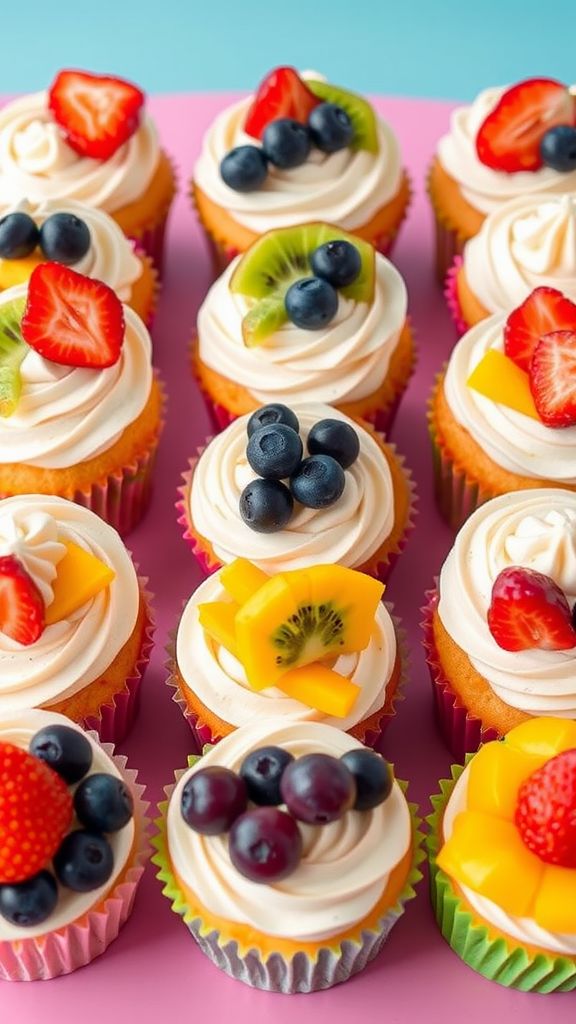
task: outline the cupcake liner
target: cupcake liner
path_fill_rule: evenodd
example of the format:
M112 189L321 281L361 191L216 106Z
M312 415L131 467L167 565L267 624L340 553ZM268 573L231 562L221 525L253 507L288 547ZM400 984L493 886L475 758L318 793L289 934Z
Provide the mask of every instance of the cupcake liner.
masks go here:
M457 290L457 277L463 262L462 256L458 255L454 259L447 273L445 281L444 294L448 308L455 325L458 336L460 337L468 331L469 327L463 316L458 297Z
M264 958L255 947L243 948L235 941L222 942L220 933L189 908L173 874L166 844L165 819L168 802L159 804L160 817L155 823L159 832L151 839L156 852L151 859L159 869L157 876L163 884L163 893L170 901L172 911L181 917L204 954L218 967L230 976L255 988L284 994L305 993L329 988L346 980L363 969L379 952L393 926L404 911L406 902L415 897L415 886L423 875L418 866L425 857L422 847L423 835L421 831L416 805L409 804L413 833L413 858L406 882L395 904L384 913L375 930L364 928L357 938L344 940L337 944L319 948L314 956L302 951L287 959L278 952ZM168 786L165 790L168 800L175 786ZM399 783L405 793L408 784ZM183 774L178 771L176 780Z
M507 987L526 992L546 993L576 990L576 959L523 947L511 937L491 933L489 926L476 916L458 895L454 885L446 874L438 868L436 860L441 845L442 821L447 803L464 766L455 766L451 768L452 778L440 780L440 793L432 797L433 812L427 819L429 830L426 841L430 867L431 900L438 925L443 936L455 953L470 967L486 978Z
M153 259L139 242L133 240L133 246L134 254L146 265L153 280L153 293L147 315L144 320L145 325L149 331L151 330L157 309L161 287L160 276L157 268Z
M103 953L114 940L131 913L137 888L144 871L144 865L149 855L148 829L149 823L146 814L149 805L143 798L145 787L137 782L137 771L127 768L125 756L113 754L113 745L100 742L103 749L109 754L133 792L137 825L136 852L131 853L132 864L124 870L107 897L98 905L78 920L46 935L12 942L0 942L0 979L8 981L31 981L46 980L70 973L86 965Z
M178 173L174 161L168 158L171 167L173 179L173 189L169 201L148 220L139 226L138 230L132 233L130 237L151 257L158 272L159 278L162 279L163 274L165 239L167 220L178 186Z
M437 279L441 285L445 284L447 274L456 257L461 256L465 243L469 239L454 227L448 215L440 209L431 184L432 174L435 158L429 168L426 178L426 188L433 212L435 224L435 267Z

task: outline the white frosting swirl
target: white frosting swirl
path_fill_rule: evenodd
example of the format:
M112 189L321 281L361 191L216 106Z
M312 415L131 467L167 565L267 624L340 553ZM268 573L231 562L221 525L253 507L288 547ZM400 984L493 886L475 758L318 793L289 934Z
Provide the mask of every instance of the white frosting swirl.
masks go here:
M123 432L140 415L148 400L152 385L151 342L149 334L141 320L129 307L124 306L126 332L119 360L112 366L100 370L59 365L44 358L31 349L21 364L22 391L17 408L12 416L0 420L0 463L21 463L46 468L64 468L86 461L111 448ZM27 295L27 283L0 292L0 306Z
M481 213L488 214L511 198L537 192L550 194L576 193L576 170L562 173L545 166L535 171L522 171L511 173L495 170L485 165L479 160L476 150L476 136L484 120L497 104L506 87L486 89L480 93L471 105L457 108L451 116L449 133L441 138L438 145L438 156L441 164L450 176L456 180L466 201Z
M497 904L469 888L458 883L465 898L472 908L479 916L497 929L523 944L549 950L557 954L572 956L576 955L576 932L568 934L551 932L541 927L531 918L510 915ZM468 766L458 780L445 808L442 826L443 834L445 841L451 836L457 814L465 810L467 805L466 799L469 771ZM489 842L488 835L485 842Z
M356 431L360 442L360 453L353 465L345 471L346 483L341 498L328 508L316 510L295 504L293 516L285 528L272 534L256 533L242 521L239 510L239 500L244 487L256 477L246 458L248 416L239 417L211 441L199 459L194 472L190 493L190 516L196 531L210 542L220 562L227 563L240 556L249 559L270 574L288 569L298 569L314 564L336 563L353 568L363 565L389 536L394 524L394 499L391 473L384 454L374 439L362 428L336 409L316 403L295 403L291 406L300 423L300 432L305 452L308 432L319 419L334 418L350 423Z
M0 500L0 554L16 554L44 592L52 598L51 584L55 577L54 567L64 543L73 541L114 569L115 577L107 587L66 619L47 626L39 639L31 646L23 646L0 632L0 714L54 704L81 690L102 675L128 640L136 624L140 600L137 576L130 556L116 531L92 512L74 503L55 497L39 495L25 495Z
M14 925L0 915L0 942L12 942L53 932L83 917L88 911L97 906L111 889L127 863L134 842L135 826L133 819L119 831L108 835L114 858L114 867L110 878L104 885L87 893L76 892L58 885L58 902L53 912L47 920L35 926L25 927ZM0 743L11 743L27 750L32 737L41 729L53 725L64 725L84 734L92 746L93 760L88 776L98 772L105 772L121 779L121 772L98 742L93 733L86 733L78 726L60 714L39 710L30 710L17 713L1 713L0 718ZM77 787L70 787L72 793ZM73 823L71 829L79 826Z
M502 314L487 318L468 331L458 342L451 354L443 384L446 401L456 421L467 430L480 447L495 463L511 473L532 478L555 481L560 484L576 484L576 426L560 429L550 428L540 421L495 402L466 385L469 376L489 349L504 351L503 332L506 316Z
M107 160L97 160L77 154L66 142L48 107L48 96L45 91L20 97L0 109L0 213L20 202L24 196L34 204L53 199L65 202L71 199L86 203L112 213L137 200L146 192L158 165L160 152L156 130L149 116L145 112L135 133Z
M359 687L360 692L349 715L344 718L330 717L305 704L287 697L279 688L270 687L258 692L249 686L241 663L222 646L209 638L199 622L198 607L199 603L226 600L226 594L217 573L203 582L188 601L178 627L176 650L176 661L184 681L210 711L234 727L240 727L260 717L282 716L293 721L320 721L347 731L382 708L386 698L386 686L394 670L397 648L394 626L388 610L379 603L370 644L364 651L343 655L333 660L330 667Z
M564 591L571 606L576 602L576 493L559 489L536 489L505 494L488 502L475 511L461 529L441 571L439 585L440 599L438 611L441 622L452 639L467 655L474 669L484 677L497 696L508 705L533 715L576 718L576 649L556 651L534 649L512 652L500 648L489 631L487 617L494 580L503 569L517 564L550 575Z
M244 387L262 404L281 400L320 401L329 404L362 399L379 388L384 380L406 318L407 298L404 282L395 267L381 255L376 254L376 286L372 304L339 297L337 313L329 325L319 331L305 331L288 322L261 346L250 348L244 344L242 336L242 319L256 301L230 291L230 279L240 258L236 259L211 288L198 314L199 355L207 366Z
M266 934L298 941L324 941L352 927L372 910L384 893L391 872L407 853L411 842L411 822L407 803L396 781L388 801L369 812L348 812L342 819L324 826L299 825L303 839L303 858L296 871L282 881L264 887L243 877L229 861L227 836L208 837L194 832L183 821L180 811L181 793L187 779L200 768L217 765L237 770L248 753L266 744L281 746L297 757L310 753L323 753L337 757L362 745L346 733L318 723L289 723L276 719L264 719L253 722L225 738L180 779L170 800L167 817L167 834L170 859L179 877L197 896L208 911L229 921L245 924Z

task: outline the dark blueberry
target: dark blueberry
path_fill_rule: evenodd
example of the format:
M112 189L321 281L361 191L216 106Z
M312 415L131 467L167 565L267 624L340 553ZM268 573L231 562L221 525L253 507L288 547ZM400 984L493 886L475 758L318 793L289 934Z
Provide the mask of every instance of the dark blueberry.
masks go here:
M82 259L89 250L91 242L90 232L86 223L74 214L63 212L52 215L45 220L40 229L40 246L47 259L58 262L64 265L72 265Z
M300 463L299 467L290 479L290 487L293 497L303 505L310 508L319 509L327 507L336 502L342 495L345 484L345 475L341 465L333 457L326 455L311 455Z
M254 412L250 417L247 424L247 432L249 439L257 429L274 424L284 424L291 427L297 434L299 431L299 423L297 418L291 409L280 403L273 403L261 407Z
M263 150L270 163L281 169L288 169L297 167L305 162L309 154L311 146L310 136L307 127L298 121L288 118L280 118L270 122L266 127L262 136Z
M240 774L245 782L249 799L255 804L275 806L281 803L280 782L286 766L293 760L293 756L284 749L274 746L266 746L258 749L247 755L240 767Z
M271 807L260 807L249 811L238 818L232 827L229 838L229 852L231 861L240 873L255 882L270 884L285 878L297 868L302 854L302 837L298 826L292 817L279 809Z
M306 823L320 825L329 823L342 817L346 811L353 807L356 797L356 785L353 777L342 761L325 754L317 753L302 756L289 764L283 774L281 782L281 793L283 800L291 814L297 819Z
M391 767L383 757L371 750L359 748L350 751L343 755L341 760L354 777L356 784L357 792L354 809L360 811L366 811L374 808L385 801L391 793L393 782L393 775Z
M78 787L74 795L74 809L81 824L88 829L100 832L116 832L123 828L133 816L134 802L129 788L123 780L107 773L94 773L86 778Z
M336 291L328 282L316 277L299 279L287 290L284 301L288 317L297 327L308 330L316 330L320 329L332 320L338 310L338 296Z
M330 456L338 462L344 470L349 468L357 458L360 448L358 436L354 428L349 424L341 420L327 418L317 422L309 432L307 443L308 450L311 455L321 454Z
M0 916L12 924L21 927L31 927L39 924L48 918L56 906L58 898L58 892L55 878L45 870L20 883L6 884L0 885Z
M34 221L28 214L21 212L15 212L0 218L0 258L7 259L21 259L31 254L38 244L39 240L39 231Z
M249 463L253 470L263 478L279 480L288 477L296 470L302 458L303 450L302 442L298 433L288 426L281 423L262 427L252 434L248 442L246 454Z
M181 815L190 828L199 833L206 835L218 835L228 831L235 820L246 810L247 804L246 786L240 776L226 767L212 766L197 771L189 777L183 788L181 798Z
M340 288L352 284L359 275L362 265L361 257L357 248L351 243L345 240L332 240L318 247L311 256L311 267L314 275L325 280L335 288Z
M251 145L244 145L232 149L222 160L220 166L221 177L228 186L238 192L249 192L254 191L261 187L267 176L268 170L266 157L261 148Z
M105 884L111 876L114 866L114 860L112 848L107 838L101 835L82 830L76 830L66 835L53 860L55 873L60 884L76 892L89 892Z
M293 510L293 499L288 487L280 481L257 478L245 487L240 497L239 506L240 515L244 522L253 530L260 533L272 533L281 530L290 520Z
M68 726L57 724L46 726L34 735L30 743L29 750L32 755L44 761L52 768L69 784L74 784L84 777L91 767L93 754L91 745L87 738L81 732Z
M540 143L540 156L545 165L561 173L576 170L576 127L568 125L558 125L548 130L543 136Z
M354 134L353 124L349 116L344 109L333 103L325 102L316 106L309 115L308 125L313 144L323 152L332 153L347 147L351 144Z

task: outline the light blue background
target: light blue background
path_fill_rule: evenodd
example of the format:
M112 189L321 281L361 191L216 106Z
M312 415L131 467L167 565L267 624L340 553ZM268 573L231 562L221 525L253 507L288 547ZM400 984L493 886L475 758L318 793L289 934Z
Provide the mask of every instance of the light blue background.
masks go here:
M576 79L576 4L572 0L463 0L251 0L49 0L2 0L0 7L0 92L30 91L44 87L59 67L72 66L120 73L142 85L149 92L250 89L272 65L282 63L319 69L334 82L363 91L440 98L472 98L481 87L536 75L552 75L570 83Z

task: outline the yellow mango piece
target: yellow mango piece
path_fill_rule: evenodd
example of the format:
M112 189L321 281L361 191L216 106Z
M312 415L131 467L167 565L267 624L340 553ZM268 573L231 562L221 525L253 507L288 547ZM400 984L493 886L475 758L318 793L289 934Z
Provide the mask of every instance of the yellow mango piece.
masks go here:
M561 867L554 865L546 864L544 870L543 877L534 903L533 914L536 923L545 929L554 932L574 935L576 931L576 869Z
M467 386L495 402L540 421L530 389L528 374L519 367L501 351L490 349L485 354L479 364L475 367L467 381Z
M439 867L458 883L491 900L508 913L519 916L529 916L544 873L544 863L527 849L514 823L474 811L467 811L456 815L452 834L441 849L437 859Z
M514 820L519 788L532 773L541 767L544 762L544 758L520 751L502 742L494 741L482 746L470 763L468 771L467 794L467 806L469 810L493 815L510 821Z
M20 259L0 259L0 289L6 289L24 283L28 281L35 267L41 263L47 260L39 251Z
M268 581L270 577L247 559L238 558L222 568L219 575L220 582L232 599L240 605L244 604L256 591Z
M46 609L46 626L66 618L109 585L116 576L112 568L92 554L72 541L66 544L67 551L57 566L57 575L53 585L54 600Z
M506 736L504 741L506 745L521 752L541 758L541 763L567 750L576 749L576 722L571 720L551 717L532 718L513 729Z
M288 696L318 710L324 714L339 718L345 718L350 712L360 692L360 688L345 677L320 663L313 664L292 670L283 675L279 683L280 689Z
M235 602L216 601L200 603L198 607L199 622L207 634L217 643L223 646L235 656L237 651L235 621L239 606Z

